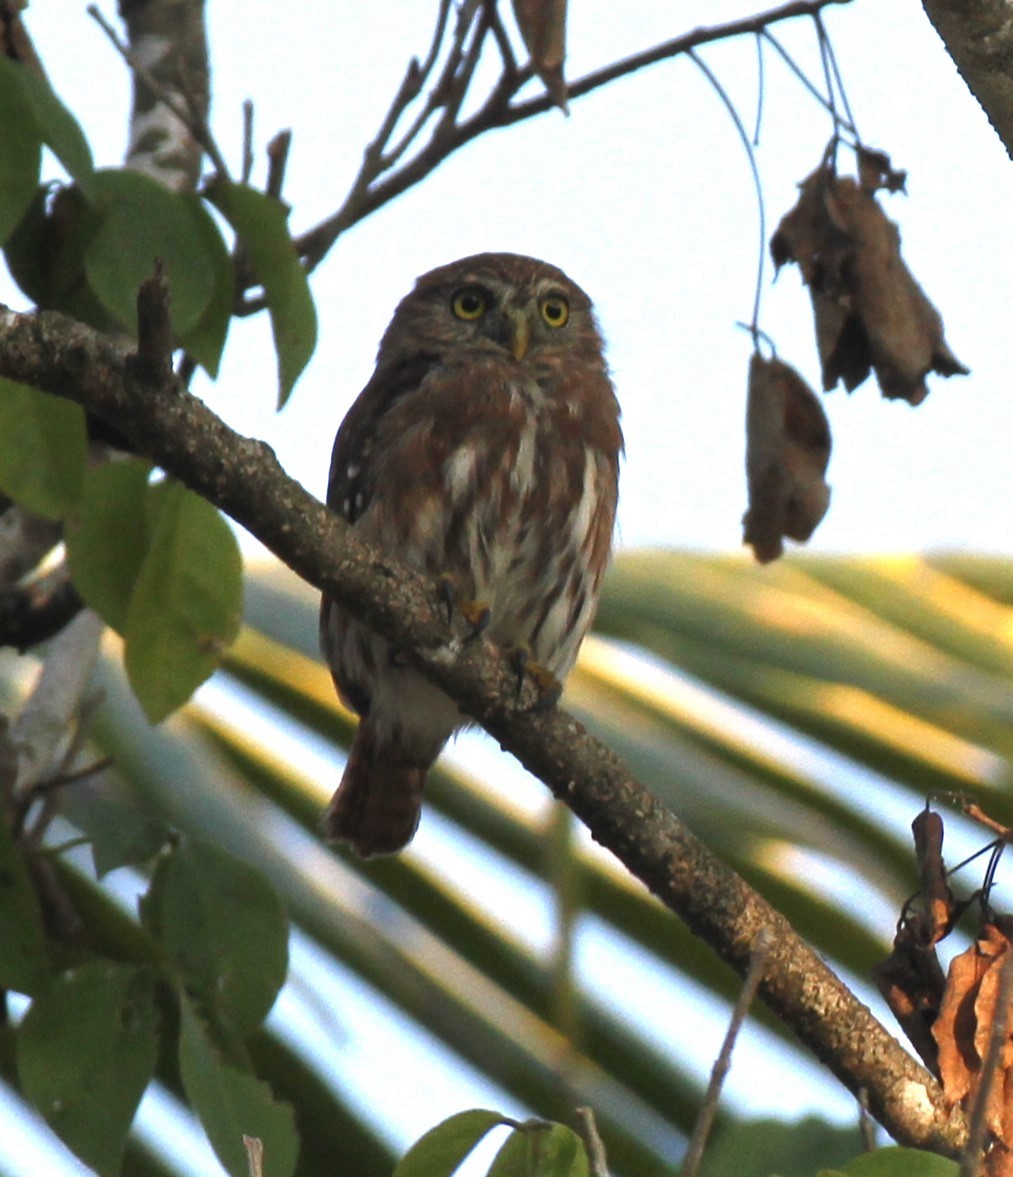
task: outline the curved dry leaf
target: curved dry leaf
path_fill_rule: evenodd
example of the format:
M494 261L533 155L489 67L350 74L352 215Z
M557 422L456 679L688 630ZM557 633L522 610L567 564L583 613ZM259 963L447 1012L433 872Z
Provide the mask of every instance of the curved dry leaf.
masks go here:
M917 406L927 395L925 376L933 371L942 375L966 374L967 370L949 349L944 339L942 319L905 264L900 254L900 235L897 226L887 218L875 198L848 177L833 184L832 201L853 242L853 251L846 272L855 315L859 318L868 339L870 358L884 397L902 398Z
M545 85L555 104L568 114L568 94L563 72L565 57L565 40L567 0L513 0L515 17L534 69Z
M966 1110L972 1105L983 1076L983 1062L988 1050L996 1008L1003 963L1007 958L1011 942L994 922L983 926L980 939L951 961L944 996L932 1032L938 1046L938 1066L945 1097L950 1104L962 1103ZM1005 1131L1007 1087L1013 1062L1013 1044L1008 1029L998 1074L989 1091L985 1119L993 1134L1009 1146L1011 1141Z
M871 194L880 189L884 189L890 192L905 191L907 172L893 168L888 153L859 146L856 152L859 181L863 190Z
M744 542L752 546L757 560L764 564L782 555L784 536L802 542L808 539L829 508L830 490L824 478L831 450L829 423L818 398L794 369L776 357L768 360L755 353L751 357L748 383L746 465L749 505L744 518Z
M879 187L894 191L902 187L905 174L894 170L884 152L859 152L859 181L839 177L826 161L801 183L798 203L782 219L769 244L776 267L795 261L810 292L824 389L834 388L841 380L850 392L874 370L884 396L919 404L927 394L925 378L930 371L946 376L968 372L945 343L942 319L901 258L899 231L883 212L873 194Z

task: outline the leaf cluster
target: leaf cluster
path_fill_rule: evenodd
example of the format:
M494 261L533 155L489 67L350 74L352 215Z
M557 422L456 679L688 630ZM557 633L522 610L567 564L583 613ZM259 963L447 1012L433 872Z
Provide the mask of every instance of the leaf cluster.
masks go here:
M0 823L4 934L0 942L0 986L29 996L32 1002L20 1024L6 1031L20 1090L70 1149L99 1174L119 1174L127 1136L141 1097L156 1074L186 1095L228 1173L246 1177L242 1133L257 1135L267 1143L266 1175L284 1177L294 1170L297 1148L292 1109L275 1100L269 1088L255 1077L247 1044L268 1013L286 976L288 925L278 897L259 873L210 842L169 836L166 827L145 814L143 831L128 811L90 815L92 834L105 850L105 870L152 855L152 840L161 843L140 909L140 927L129 941L118 936L112 955L97 948L65 949L55 958L27 866L5 823ZM100 826L119 826L109 838L101 837ZM123 825L133 825L134 838L124 837Z
M216 376L237 298L236 258L263 288L278 355L279 401L282 405L315 349L317 315L288 227L286 208L275 198L219 176L202 194L173 192L146 175L126 169L96 169L83 131L44 78L8 58L0 58L0 99L6 114L0 132L0 239L11 274L36 307L59 310L101 330L137 334L137 292L159 258L169 283L173 340L212 376ZM50 148L73 183L40 183L44 146ZM241 249L230 251L212 207L225 219Z

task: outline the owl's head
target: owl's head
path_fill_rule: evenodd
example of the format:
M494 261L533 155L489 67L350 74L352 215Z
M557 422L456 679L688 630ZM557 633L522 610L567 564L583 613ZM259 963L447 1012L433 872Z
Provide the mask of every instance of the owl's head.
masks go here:
M571 356L585 352L588 358L600 357L601 341L589 297L557 267L533 258L507 253L482 253L438 268L420 277L411 293L400 303L381 344L380 356L413 351L494 355L515 361L534 360L564 352Z

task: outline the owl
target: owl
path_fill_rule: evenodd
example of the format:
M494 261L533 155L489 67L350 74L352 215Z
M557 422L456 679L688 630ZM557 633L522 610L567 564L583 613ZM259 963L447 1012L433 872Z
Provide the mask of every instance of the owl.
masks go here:
M494 641L521 651L559 684L571 669L595 611L611 547L622 445L618 403L604 362L602 341L588 296L560 270L545 262L513 254L487 252L425 273L399 305L381 341L375 372L339 427L333 448L327 501L365 540L445 587L449 598ZM450 736L468 722L450 698L397 656L397 651L324 595L320 618L321 646L340 697L361 717L343 777L324 817L326 835L365 856L397 852L416 831L427 772Z

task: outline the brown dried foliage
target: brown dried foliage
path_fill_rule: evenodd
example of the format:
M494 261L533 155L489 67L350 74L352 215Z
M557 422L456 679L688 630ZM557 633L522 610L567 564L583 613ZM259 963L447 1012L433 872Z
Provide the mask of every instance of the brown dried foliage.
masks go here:
M951 961L942 1004L932 1030L939 1049L938 1070L946 1097L953 1104L960 1103L970 1108L985 1074L983 1068L996 1015L1002 966L1009 956L1010 944L1007 931L997 922L983 924L978 940ZM989 1089L985 1114L991 1133L1009 1149L1013 1142L1013 1041L1007 1029L996 1076Z
M749 504L744 520L744 542L752 546L757 560L764 564L782 555L784 535L798 541L808 540L829 506L830 489L824 478L831 451L830 426L817 396L794 369L777 358L767 360L755 352L750 361L747 407L747 442L746 463Z
M1013 1018L998 1005L1004 966L1010 961L1012 918L985 910L975 943L952 959L944 977L935 946L948 935L967 903L957 903L950 888L942 856L943 826L939 815L926 810L912 823L923 886L916 898L905 905L891 954L874 969L874 979L912 1044L941 1083L946 1100L973 1115L978 1104L985 1123L984 1172L989 1177L1013 1177Z
M886 217L874 194L880 189L902 190L905 174L894 170L884 152L859 151L858 180L839 176L827 157L800 185L799 201L783 218L771 240L771 253L776 266L797 262L811 295L824 389L830 390L841 380L850 392L874 371L884 396L919 404L927 394L925 378L930 371L947 376L968 373L945 342L942 319L902 260L898 227Z

